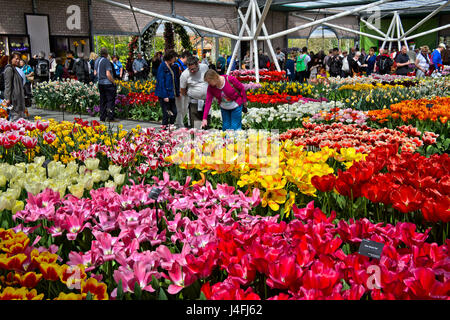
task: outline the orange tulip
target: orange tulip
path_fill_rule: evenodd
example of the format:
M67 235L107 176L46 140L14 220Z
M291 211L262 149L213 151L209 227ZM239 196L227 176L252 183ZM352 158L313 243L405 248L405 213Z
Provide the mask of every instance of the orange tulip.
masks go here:
M86 282L82 282L81 291L83 294L87 294L89 291L92 295L94 300L108 300L107 288L106 284L102 283L100 283L94 278L89 278Z

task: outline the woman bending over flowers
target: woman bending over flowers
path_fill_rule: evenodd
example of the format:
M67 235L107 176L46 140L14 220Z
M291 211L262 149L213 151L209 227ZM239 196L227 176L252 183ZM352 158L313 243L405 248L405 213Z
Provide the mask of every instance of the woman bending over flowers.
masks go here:
M222 128L223 131L231 129L232 130L240 130L242 127L242 109L247 107L247 100L246 91L244 85L238 81L234 76L220 75L214 70L210 69L204 74L204 79L208 84L207 94L203 116L202 127L207 126L207 119L213 98L216 98L221 109L222 119L223 123Z

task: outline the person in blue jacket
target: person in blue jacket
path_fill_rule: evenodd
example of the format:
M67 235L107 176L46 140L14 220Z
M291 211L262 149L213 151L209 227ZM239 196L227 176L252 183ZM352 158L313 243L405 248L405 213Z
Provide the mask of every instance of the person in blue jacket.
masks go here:
M290 55L292 56L286 60L285 68L288 80L289 81L294 81L295 79L295 66L296 56L294 52Z
M163 62L158 69L156 83L155 94L159 99L163 114L162 125L174 124L177 116L177 111L175 102L175 98L180 96L179 84L176 80L176 75L174 70L173 65L177 58L177 53L173 50L169 50L164 54L163 58Z
M432 56L432 61L436 70L440 70L443 64L442 58L441 54L444 49L445 51L445 44L441 43L442 44L439 44L438 48L433 51Z

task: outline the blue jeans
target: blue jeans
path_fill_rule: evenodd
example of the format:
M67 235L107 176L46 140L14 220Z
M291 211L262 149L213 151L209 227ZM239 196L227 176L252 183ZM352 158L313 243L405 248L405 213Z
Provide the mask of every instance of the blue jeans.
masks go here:
M232 110L228 110L221 108L222 122L223 122L222 126L222 130L225 131L230 129L233 130L238 130L242 129L242 106L240 106Z

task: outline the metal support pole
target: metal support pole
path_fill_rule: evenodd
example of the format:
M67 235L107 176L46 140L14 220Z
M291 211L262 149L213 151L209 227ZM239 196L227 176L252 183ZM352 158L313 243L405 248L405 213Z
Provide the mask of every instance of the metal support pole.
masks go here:
M450 0L448 1L447 1L442 5L436 9L423 19L417 24L410 29L405 33L402 35L400 40L404 39L406 37L423 24L439 12L450 3Z
M232 66L236 58L237 53L240 46L241 40L237 40L231 57L230 64L228 67L227 74L228 75L230 74ZM244 18L242 26L240 29L239 33L239 37L240 39L243 35L245 30L245 27L247 24L248 19L253 10L250 10L250 7L249 7Z
M271 4L272 4L272 0L266 0L266 1L262 15L261 16L261 12L259 15L259 18L258 25L257 25L254 37L256 39L259 35L261 31L261 29L263 25L270 8ZM258 5L257 3L256 6L257 12L260 12Z
M360 18L360 21L365 23L369 28L375 31L381 35L381 36L386 37L387 37L387 35L373 25L367 21L362 18Z
M216 62L220 55L219 37L215 37L215 60Z
M299 30L311 27L317 25L322 24L325 22L356 13L372 7L380 5L394 0L379 0L381 1L374 2L367 5L361 6L354 9L345 11L325 18L317 20L313 22L303 25L299 26L280 32L271 35L268 39L272 39L284 36L284 35L292 33ZM264 41L266 37L258 38L259 39Z
M110 0L97 0L111 5L117 7L118 7L145 15L164 20L170 22L179 24L183 26L186 26L209 33L214 34L233 39L238 40L237 36L229 33L218 31L217 30L192 23L179 19L149 11L129 6L119 2ZM250 40L250 36L249 38L244 40ZM384 0L387 1L393 1L391 0Z
M418 37L439 31L445 29L450 28L450 24L448 24L437 28L426 31L412 36L406 37L405 40L410 40Z
M250 47L250 69L253 69L254 67L254 55L253 41L249 41ZM252 34L252 33L247 23L243 23L243 27L244 27L248 35L251 36ZM243 22L245 18L240 9L238 9L238 13L240 17L240 18ZM251 3L247 9L248 11L251 10Z
M277 70L278 71L280 72L281 70L274 50L270 39L267 39L266 42L268 46L273 60ZM255 6L257 15L261 22L262 16L262 15L258 6ZM262 29L265 36L268 37L268 34L267 29L264 22L263 24L262 22Z
M394 21L394 17L391 22L387 32L386 35L387 35L383 42L382 46L380 47L384 49L384 47L387 41L388 41L388 37L390 37L390 34L393 27Z
M396 23L397 35L397 39L398 51L400 50L401 44L400 40L399 39L401 35L400 32L400 17L397 11L395 12L396 18Z
M365 36L382 41L386 39L386 37L384 38L374 35L355 30L337 25L332 24L328 23L323 23L324 26L327 26L335 29L339 29L345 31ZM293 14L293 16L310 21L314 21L314 19L297 14Z
M202 62L203 60L204 44L204 37L201 37L201 55L199 56L201 59Z
M253 40L254 54L255 68L255 72L256 82L258 83L260 82L259 71L259 63L258 50L257 41L254 37ZM254 1L251 1L251 7L252 23L251 27L252 35L254 36L256 29L256 5Z

